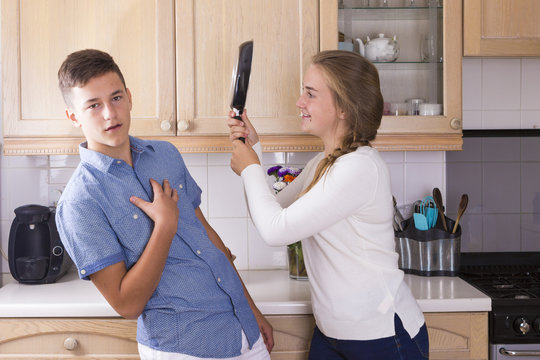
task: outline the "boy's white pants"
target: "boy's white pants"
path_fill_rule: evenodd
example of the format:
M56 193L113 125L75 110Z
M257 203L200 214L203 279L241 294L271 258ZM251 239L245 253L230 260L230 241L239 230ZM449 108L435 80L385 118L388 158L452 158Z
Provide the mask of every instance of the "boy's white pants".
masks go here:
M247 339L243 331L242 332L242 344L241 355L229 358L201 358L178 353L165 352L153 349L139 343L138 346L139 354L142 360L270 360L270 356L266 348L266 346L261 335L250 351Z

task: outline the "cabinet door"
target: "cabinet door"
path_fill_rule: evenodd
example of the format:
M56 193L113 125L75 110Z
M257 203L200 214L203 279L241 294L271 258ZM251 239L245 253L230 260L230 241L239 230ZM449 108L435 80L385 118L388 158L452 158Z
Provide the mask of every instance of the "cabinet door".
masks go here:
M464 56L540 56L540 23L537 18L540 13L540 3L536 0L464 0Z
M246 105L250 119L260 134L289 135L301 134L299 112L295 104L301 90L302 74L309 64L311 56L318 52L318 0L176 0L177 35L176 39L177 89L178 136L199 135L225 135L229 133L225 122L230 106L230 87L233 68L237 58L239 44L252 39L254 43L252 67Z
M38 360L53 359L139 359L136 338L136 321L121 319L57 319L53 318L47 319L43 318L39 319L22 318L12 319L0 319L0 359L13 359L13 360L22 358Z
M334 49L338 48L338 31L343 33L353 51L360 51L355 39L360 38L364 43L382 33L387 37L395 36L400 50L397 58L394 62L373 61L379 71L382 92L387 106L374 146L381 150L460 150L462 145L461 116L461 16L462 6L461 1L443 1L430 0L410 2L406 1L388 0L387 7L383 2L348 0L339 1L333 0L321 0L321 22L327 30L334 29L334 37L325 36L321 38L321 50ZM442 104L442 112L437 115L414 113L410 114L404 113L400 110L392 112L392 104L396 108L410 99L421 98L424 102ZM427 36L431 36L435 56L422 56L422 39ZM337 13L332 8L340 7Z
M447 360L465 359L488 360L488 323L487 312L465 313L426 313L424 314L429 336L430 348L430 359Z
M315 323L314 319L312 315L267 315L267 319L273 327L274 345L271 355L271 360L307 360L309 349Z
M64 111L65 107L57 85L57 73L61 64L70 52L87 48L96 48L110 53L121 69L133 96L131 131L132 135L170 135L175 133L174 8L174 0L149 1L145 0L75 0L71 1L57 0L4 0L1 4L3 107L4 137L51 137L82 136L80 130L73 127L66 117Z

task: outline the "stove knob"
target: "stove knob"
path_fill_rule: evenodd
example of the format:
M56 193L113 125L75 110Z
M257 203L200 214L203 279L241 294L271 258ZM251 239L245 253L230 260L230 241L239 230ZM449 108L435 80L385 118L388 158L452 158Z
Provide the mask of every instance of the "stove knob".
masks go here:
M524 317L520 317L515 319L513 326L515 331L520 334L524 335L528 333L530 331L530 327L529 320Z
M540 332L540 317L537 317L533 322L533 330L537 332Z

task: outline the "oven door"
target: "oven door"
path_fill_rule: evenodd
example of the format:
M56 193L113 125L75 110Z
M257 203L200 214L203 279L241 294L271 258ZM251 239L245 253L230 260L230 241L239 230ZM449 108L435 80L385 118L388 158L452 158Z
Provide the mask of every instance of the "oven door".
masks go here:
M540 359L540 343L538 344L490 344L490 360L525 360Z

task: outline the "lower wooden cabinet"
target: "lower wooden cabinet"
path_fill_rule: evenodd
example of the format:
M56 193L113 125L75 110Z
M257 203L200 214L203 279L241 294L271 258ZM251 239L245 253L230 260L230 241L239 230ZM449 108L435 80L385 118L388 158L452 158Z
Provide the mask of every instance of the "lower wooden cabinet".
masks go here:
M430 346L430 359L435 360L440 360L444 359L453 360L464 359L487 360L489 356L488 333L488 312L450 312L446 313L424 313L429 336Z
M104 318L2 318L0 322L0 359L8 359L12 360L26 358L35 360L56 359L139 359L136 338L136 321L132 320ZM487 312L479 313L425 313L430 341L430 359L488 359L488 327ZM313 315L272 315L267 317L274 329L275 346L271 355L272 360L306 360L314 325Z
M309 315L284 315L282 316L268 316L266 317L273 327L274 345L271 355L271 360L306 360L308 356L309 347L315 323L313 316Z
M11 318L9 319L0 319L0 359L8 359L13 360L22 358L35 360L50 359L139 359L136 338L136 321L123 319L71 318Z

